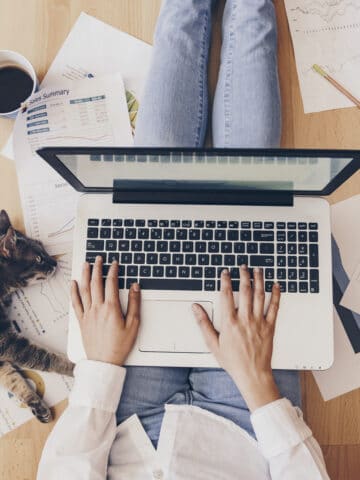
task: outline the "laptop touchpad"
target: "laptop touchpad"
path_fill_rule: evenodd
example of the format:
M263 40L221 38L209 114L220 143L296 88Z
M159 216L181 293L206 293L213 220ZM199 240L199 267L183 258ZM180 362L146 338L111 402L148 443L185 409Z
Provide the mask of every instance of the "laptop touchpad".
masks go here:
M139 350L144 352L193 353L209 353L200 329L192 311L191 306L194 302L185 301L153 300L143 300L141 308L141 322L139 336ZM211 321L213 320L213 302L198 302L205 310L208 314Z

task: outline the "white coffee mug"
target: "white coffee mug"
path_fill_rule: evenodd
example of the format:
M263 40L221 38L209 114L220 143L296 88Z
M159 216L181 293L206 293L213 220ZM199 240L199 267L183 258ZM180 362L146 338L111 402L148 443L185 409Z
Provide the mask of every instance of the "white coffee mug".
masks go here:
M0 69L6 67L16 67L21 69L29 75L33 81L33 87L30 95L22 100L23 104L38 88L38 80L34 69L30 62L26 58L20 54L14 51L8 50L0 50ZM8 112L0 112L0 117L11 118L15 118L20 110L22 105L19 105L16 109Z

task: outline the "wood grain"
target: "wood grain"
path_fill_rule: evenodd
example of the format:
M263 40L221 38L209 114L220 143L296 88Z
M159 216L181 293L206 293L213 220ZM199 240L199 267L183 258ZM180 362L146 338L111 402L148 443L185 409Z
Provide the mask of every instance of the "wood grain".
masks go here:
M86 12L151 44L154 29L161 2L156 0L0 0L0 47L19 51L31 60L41 80L81 11ZM360 116L358 109L354 108L304 115L293 53L283 0L275 0L279 29L279 69L282 98L282 112L283 122L282 147L321 148L359 148ZM302 373L304 415L323 448L330 476L334 480L358 480L360 469L360 389L328 402L323 401L311 373ZM35 420L31 421L0 439L0 478L8 480L34 480L43 445L54 424L44 426ZM8 210L17 228L23 228L23 222L15 169L12 162L0 156L0 207ZM221 16L225 1L220 0L215 7L213 33L209 71L209 83L210 99L215 89L221 42ZM342 200L360 192L360 171L336 191L328 200L332 203ZM13 121L0 119L0 146L4 144L12 128ZM54 408L57 419L66 405L66 400Z

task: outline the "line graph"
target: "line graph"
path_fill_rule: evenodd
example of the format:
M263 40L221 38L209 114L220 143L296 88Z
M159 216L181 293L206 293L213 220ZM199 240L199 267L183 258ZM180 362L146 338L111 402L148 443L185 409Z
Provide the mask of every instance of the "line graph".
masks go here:
M337 0L315 1L311 0L306 2L291 9L291 12L297 14L310 15L314 15L320 17L324 21L328 23L333 22L337 17L341 19L345 17L349 13L351 13L351 10L360 11L360 3L355 0Z
M57 230L48 234L48 238L55 238L67 233L73 230L74 226L75 217L73 217L69 220Z

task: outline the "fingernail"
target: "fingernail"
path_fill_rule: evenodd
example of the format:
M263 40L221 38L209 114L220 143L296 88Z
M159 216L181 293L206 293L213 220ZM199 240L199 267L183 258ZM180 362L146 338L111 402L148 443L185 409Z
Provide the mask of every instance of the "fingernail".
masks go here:
M246 270L247 266L246 264L242 264L241 267L242 270Z
M140 285L138 283L134 283L133 282L132 287L135 292L139 292L140 290Z
M96 262L98 262L102 260L102 257L100 256L96 256Z
M280 288L280 284L277 282L275 282L274 285L275 288Z
M198 305L194 304L192 304L192 309L195 315L198 315L199 311L199 309Z
M229 274L229 270L227 269L223 269L221 273L222 273L222 275L228 276Z
M261 273L261 269L259 267L255 267L254 270L254 272L259 273Z
M115 260L113 260L112 263L113 265L117 265L119 263Z

